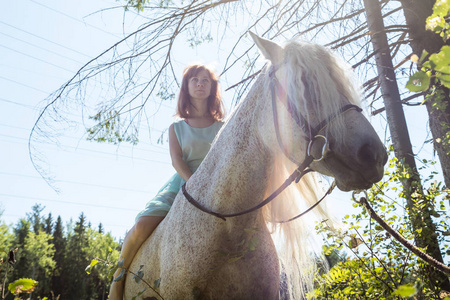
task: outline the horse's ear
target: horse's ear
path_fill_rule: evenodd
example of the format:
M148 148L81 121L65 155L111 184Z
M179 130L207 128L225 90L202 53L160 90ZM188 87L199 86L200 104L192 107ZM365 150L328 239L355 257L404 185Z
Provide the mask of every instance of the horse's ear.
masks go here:
M264 57L272 62L272 64L276 65L277 64L281 61L282 57L282 52L283 48L278 44L270 40L260 37L252 32L250 30L249 33L257 46L262 53Z

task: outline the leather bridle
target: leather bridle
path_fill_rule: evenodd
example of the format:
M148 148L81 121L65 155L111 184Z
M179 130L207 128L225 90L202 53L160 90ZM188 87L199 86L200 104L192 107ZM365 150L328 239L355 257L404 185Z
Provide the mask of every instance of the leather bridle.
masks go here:
M226 221L226 218L240 216L256 211L269 203L274 199L294 181L298 183L301 178L306 174L313 171L309 166L313 161L318 161L323 160L329 148L328 141L326 137L318 133L338 116L351 109L355 109L361 113L361 108L353 104L349 104L345 105L336 112L322 121L313 128L304 116L293 107L293 103L288 94L284 92L283 88L278 81L275 74L278 68L272 65L269 75L271 79L271 90L273 113L275 131L279 145L285 155L294 163L299 166L285 181L282 185L269 196L257 205L246 210L235 213L223 214L213 211L205 207L191 196L186 189L186 183L182 185L182 192L186 199L194 206L200 210ZM277 90L282 92L286 95L286 99L279 97L294 121L302 129L305 134L305 138L308 142L307 154L304 160L300 163L295 160L290 153L288 153L282 142L279 126L277 107L276 103L277 95ZM318 205L327 195L331 193L335 186L335 182L333 182L328 190L321 199L305 211L298 215L288 220L275 222L279 223L285 223L296 219L304 215ZM314 157L311 151L312 145L319 140L323 140L321 157Z

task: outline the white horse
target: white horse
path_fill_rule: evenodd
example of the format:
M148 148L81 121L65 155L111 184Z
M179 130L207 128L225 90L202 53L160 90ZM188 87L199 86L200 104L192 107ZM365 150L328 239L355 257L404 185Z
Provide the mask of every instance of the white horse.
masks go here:
M293 162L303 162L308 153L320 156L325 138L314 138L318 134L326 137L326 152L322 160L311 162L310 168L325 175L334 177L337 187L345 191L368 188L382 178L387 157L385 149L374 130L357 107L359 95L348 75L350 70L328 50L319 45L289 41L284 47L251 34L262 53L269 61L245 99L237 107L221 130L205 160L186 184L186 191L203 209L226 214L245 210L256 205L278 188L297 166ZM297 184L293 184L262 209L224 220L203 211L188 202L182 191L178 194L168 215L139 250L129 270L137 272L142 264L143 278L165 299L280 299L280 288L293 299L300 299L312 286L314 258L306 239L311 228L303 217L281 225L276 222L291 218L303 207L308 207L317 200L313 177L308 174ZM147 287L142 281L137 283L129 273L125 285L125 299L130 299ZM145 299L162 299L148 286L141 297ZM316 215L327 217L320 206L312 210ZM279 233L279 240L274 240L274 233Z

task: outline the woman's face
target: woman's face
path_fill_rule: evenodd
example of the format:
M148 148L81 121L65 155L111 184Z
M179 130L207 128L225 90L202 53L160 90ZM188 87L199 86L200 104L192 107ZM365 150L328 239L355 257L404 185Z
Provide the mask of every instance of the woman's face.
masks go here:
M206 100L210 96L212 83L209 74L206 70L202 70L199 72L194 76L189 79L188 84L188 89L191 100Z

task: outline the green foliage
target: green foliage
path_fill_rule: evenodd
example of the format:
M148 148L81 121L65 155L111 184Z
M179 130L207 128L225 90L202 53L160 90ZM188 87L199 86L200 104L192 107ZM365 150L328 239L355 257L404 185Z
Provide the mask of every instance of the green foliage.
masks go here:
M317 229L326 236L328 243L323 246L323 254L340 253L345 250L351 254L347 257L342 259L327 272L316 277L317 288L310 297L314 296L319 299L397 299L414 295L419 299L439 299L439 290L435 289L435 284L429 280L427 265L417 258L387 233L375 222L371 219L365 209L361 208L360 212L346 216L343 221L347 229L336 232L322 224L317 225ZM409 240L426 239L430 232L428 228L417 228L411 224L415 221L406 212L406 195L403 189L402 182L411 175L395 157L389 161L389 166L385 173L387 180L372 188L368 194L368 201L378 214L392 227ZM420 170L429 173L428 177L424 178L424 195L414 194L415 203L411 210L420 216L426 209L430 211L436 223L436 231L431 234L438 234L442 254L448 252L450 241L448 235L442 234L449 231L446 203L450 198L448 192L443 186L434 179L435 173L429 171L433 162L424 160Z
M118 244L109 233L104 234L102 230L95 230L86 225L86 218L83 213L74 226L68 226L69 230L64 234L62 219L58 217L56 223L52 222L51 213L46 219L40 216L41 211L40 206L36 205L32 208L32 213L28 214L26 219L20 219L14 228L13 235L7 226L0 222L0 273L4 289L0 288L1 299L5 299L5 294L8 290L16 294L16 299L19 299L21 293L32 292L33 299L66 299L70 300L87 299L106 299L106 294L109 288L108 270L94 259L89 266L90 275L86 274L83 261L88 262L91 258L102 257L108 253L109 257L116 261L119 255ZM10 259L15 256L16 261Z
M38 284L38 282L32 279L26 278L22 278L13 282L8 285L8 289L12 294L17 295L21 293L32 293L36 288Z
M205 42L211 43L213 40L211 33L204 34L203 32L200 32L200 34L192 34L188 39L189 46L192 48L195 48L199 46Z
M424 92L428 90L429 89L430 81L430 76L429 72L419 71L418 71L410 77L407 83L406 88L410 90L412 92Z
M53 260L53 256L55 252L54 247L51 243L52 236L42 231L37 234L31 231L26 238L25 242L24 253L27 257L31 263L29 265L29 271L33 276L39 272L41 272L47 276L51 274L54 269L56 265L55 261Z
M140 298L139 297L146 291L146 288L144 288L144 289L140 291L137 295L131 298L132 300L136 300Z
M418 71L411 76L406 84L406 88L412 92L427 92L425 102L430 103L432 108L432 114L436 120L440 120L440 125L442 128L443 136L435 137L435 142L441 145L445 149L446 155L450 155L450 130L448 110L448 99L444 93L443 87L450 89L450 46L444 45L438 53L434 53L430 54L424 50L420 58L415 55L412 56L412 61L418 64ZM437 0L433 8L433 14L427 18L426 25L427 29L439 34L446 43L450 36L450 28L449 19L450 5L449 1Z
M135 271L123 268L124 264L125 258L123 258L119 261L111 255L114 251L109 247L108 252L105 258L96 258L92 260L90 264L86 267L86 271L89 275L92 270L98 266L103 266L107 271L104 275L108 274L108 279L110 280L115 272L120 268L122 268L118 276L114 278L113 282L118 282L124 280L127 273L133 274L133 279L137 283L141 283L146 287L142 290L136 295L131 298L134 299L138 299L145 291L148 288L152 289L162 300L163 298L158 291L160 285L161 279L158 279L153 282L153 286L148 282L144 278L144 270L143 272L144 265L140 265L139 269ZM115 260L118 263L114 263Z
M433 8L433 14L427 18L426 23L426 29L430 30L440 34L440 36L445 40L449 39L449 33L450 27L447 21L446 22L446 17L448 17L450 10L450 2L442 0L437 0Z
M89 118L97 123L92 127L88 128L88 135L87 140L99 142L105 142L109 143L116 144L123 142L127 142L135 145L139 142L138 137L137 128L132 125L127 125L121 121L120 112L106 108L102 108L95 116L90 116Z
M12 246L12 241L13 243L14 236L10 231L9 227L6 225L1 221L0 222L0 259L2 259L5 261L9 260L8 259L8 253ZM0 271L0 279L2 274Z
M139 12L140 12L144 11L145 5L151 2L151 0L127 0L127 4L124 7L127 11L130 7L135 9ZM153 4L158 7L161 8L169 8L169 6L174 3L173 2L172 0L155 0ZM121 1L122 3L122 0L118 0L116 1Z
M403 297L407 297L407 298L415 296L417 293L418 292L416 287L412 284L404 284L406 285L401 285L391 294L396 295Z

